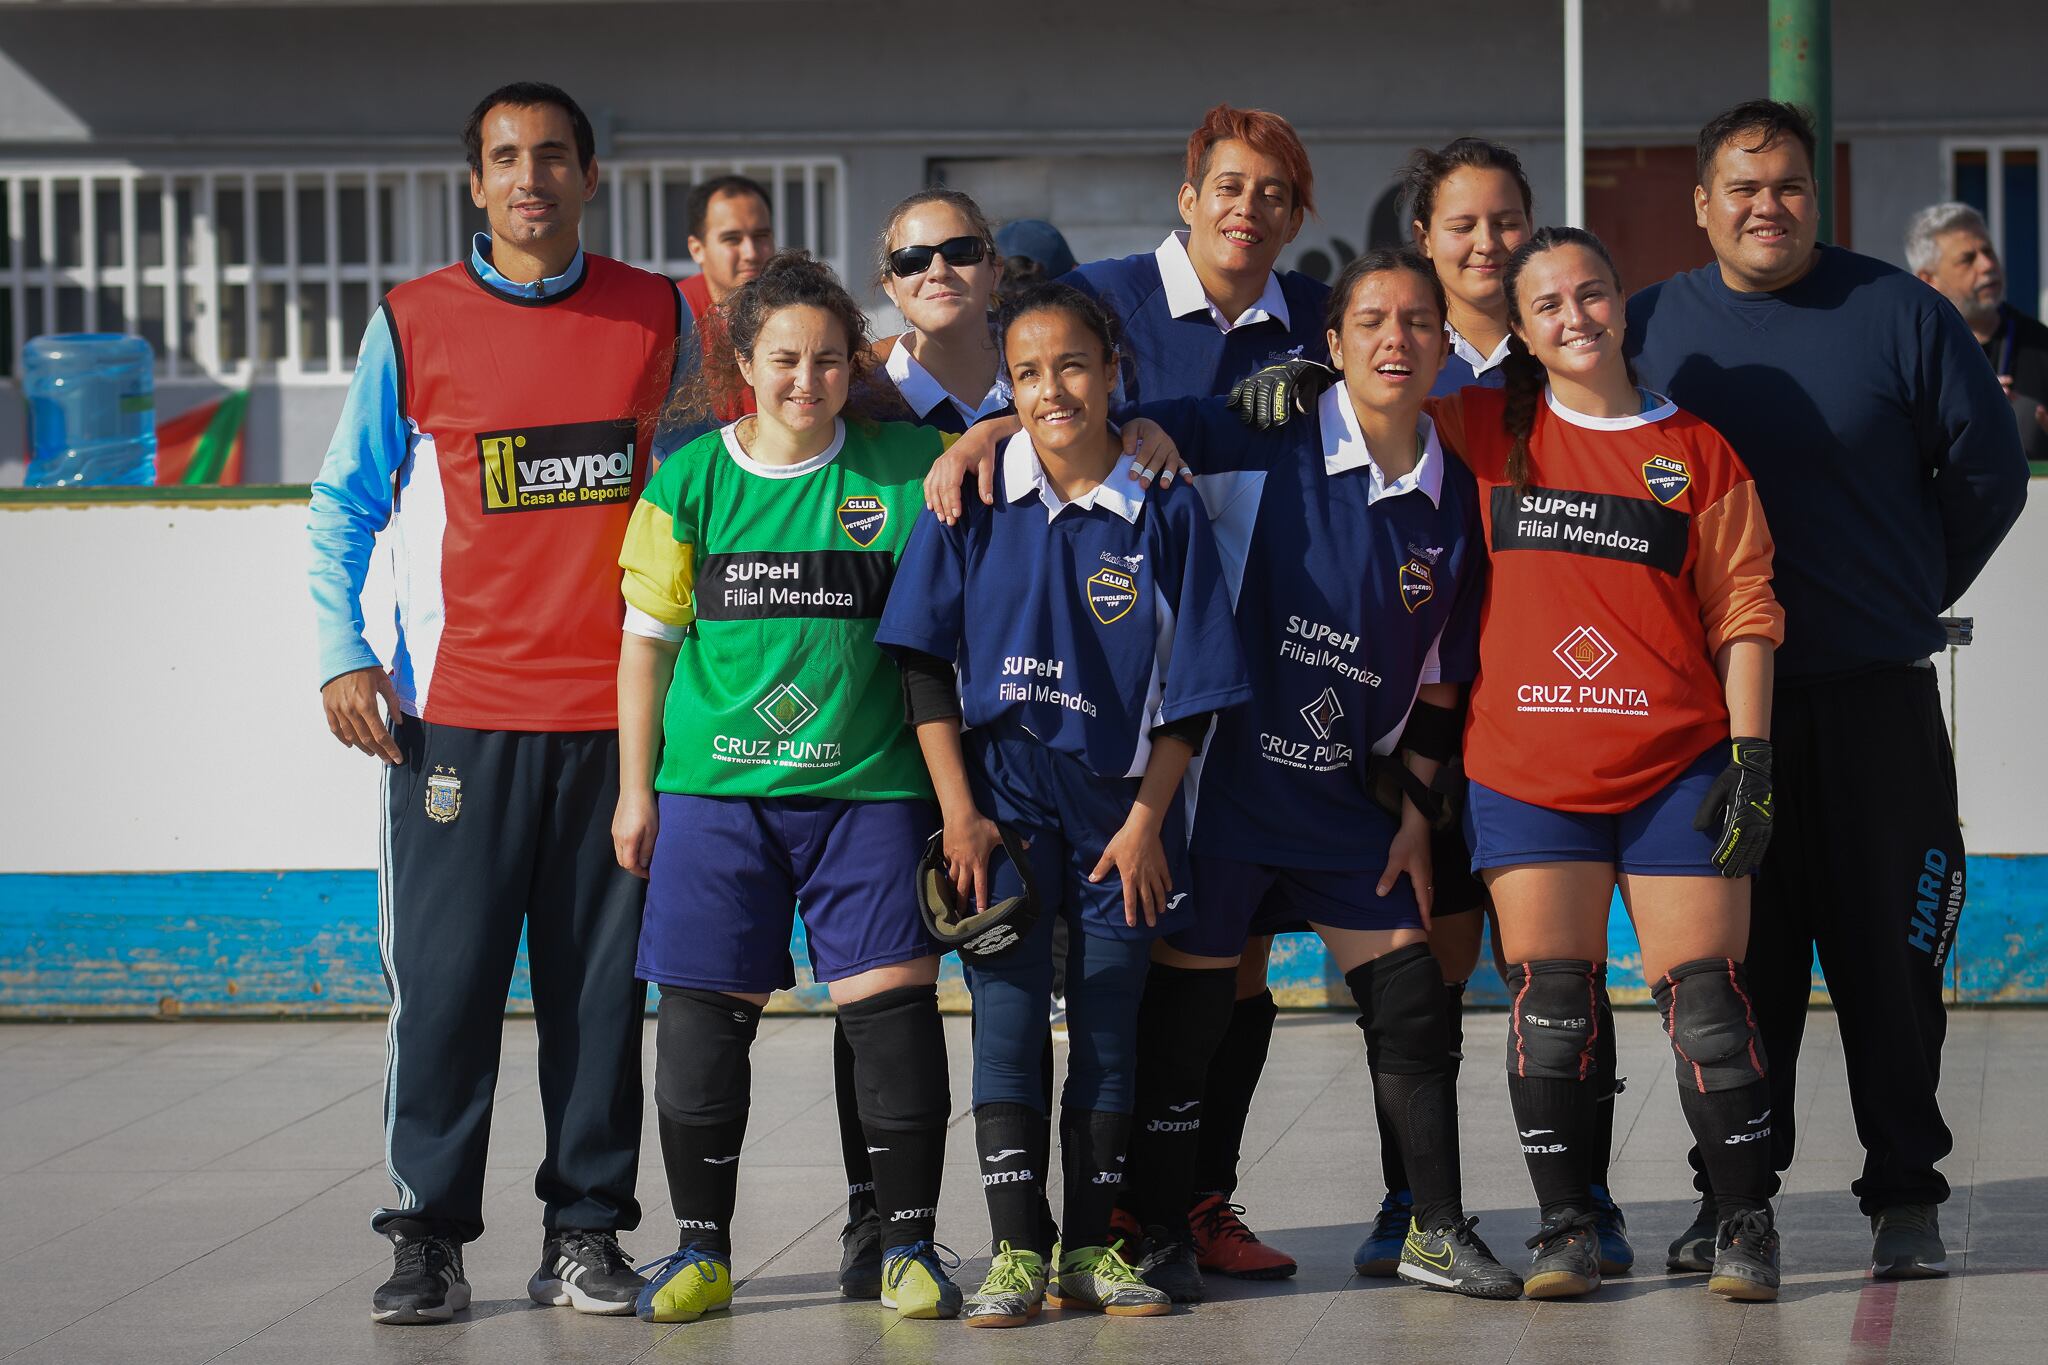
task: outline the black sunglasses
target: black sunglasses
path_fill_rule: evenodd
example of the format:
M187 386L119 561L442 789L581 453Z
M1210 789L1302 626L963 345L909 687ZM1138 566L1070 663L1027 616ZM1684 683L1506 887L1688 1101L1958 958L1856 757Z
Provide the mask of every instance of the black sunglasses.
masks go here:
M986 242L980 237L971 235L952 238L935 245L918 245L901 248L889 254L888 263L892 274L898 277L911 277L929 270L935 255L943 257L947 264L956 268L972 265L981 262L987 254Z

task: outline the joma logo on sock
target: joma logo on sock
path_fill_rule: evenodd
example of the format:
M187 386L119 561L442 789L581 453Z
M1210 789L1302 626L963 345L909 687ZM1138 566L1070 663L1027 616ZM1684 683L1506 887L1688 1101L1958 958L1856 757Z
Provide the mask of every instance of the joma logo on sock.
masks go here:
M676 1222L679 1229L704 1230L716 1231L720 1226L714 1221L677 1218Z
M1560 1154L1569 1151L1568 1145L1562 1143L1546 1144L1536 1144L1522 1143L1522 1150L1524 1154Z
M891 1221L909 1221L924 1218L933 1218L937 1215L935 1207L895 1210L891 1215Z
M1201 1125L1199 1118L1179 1121L1155 1119L1147 1122L1145 1131L1156 1133L1183 1133L1198 1130Z
M1023 1170L986 1173L980 1178L984 1188L1003 1183L1027 1183L1035 1180L1035 1172L1028 1170Z
M1754 1131L1733 1134L1724 1139L1724 1145L1733 1145L1760 1140L1768 1137L1772 1131L1770 1127L1766 1126Z
M1099 1171L1094 1175L1092 1183L1099 1185L1120 1185L1123 1181L1123 1173L1116 1171Z

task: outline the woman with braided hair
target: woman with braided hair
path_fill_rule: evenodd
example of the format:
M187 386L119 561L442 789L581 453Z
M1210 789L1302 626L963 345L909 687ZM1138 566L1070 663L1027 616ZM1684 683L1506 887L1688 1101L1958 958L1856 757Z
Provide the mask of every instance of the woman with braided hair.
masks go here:
M1623 351L1623 288L1604 245L1580 228L1544 228L1512 255L1503 278L1513 334L1504 390L1468 388L1436 405L1438 420L1477 478L1492 563L1465 746L1470 786L1464 819L1474 863L1495 903L1513 1005L1507 1058L1511 1101L1543 1217L1524 1291L1532 1297L1567 1297L1597 1289L1601 1276L1590 1172L1598 1129L1595 1075L1609 903L1617 887L1636 925L1650 982L1677 1057L1681 1105L1705 1158L1722 1217L1710 1290L1736 1300L1776 1298L1779 1246L1768 1201L1770 1098L1743 975L1751 875L1771 832L1769 687L1784 617L1770 585L1772 543L1748 470L1714 429L1637 385Z

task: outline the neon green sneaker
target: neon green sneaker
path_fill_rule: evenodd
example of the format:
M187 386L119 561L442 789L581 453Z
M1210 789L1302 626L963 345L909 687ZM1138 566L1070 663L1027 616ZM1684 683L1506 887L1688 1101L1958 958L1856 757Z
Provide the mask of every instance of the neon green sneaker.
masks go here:
M962 1304L962 1292L946 1273L960 1264L958 1258L931 1241L920 1241L885 1251L882 1266L881 1304L910 1319L949 1319L959 1315Z
M733 1286L728 1262L699 1247L689 1245L636 1271L649 1279L634 1305L637 1316L643 1320L660 1323L685 1323L695 1321L708 1313L730 1309Z
M1015 1249L1006 1241L1001 1243L979 1290L965 1300L963 1319L967 1326L977 1328L1016 1327L1039 1315L1046 1296L1047 1282L1044 1262L1036 1252Z
M1099 1311L1110 1316L1155 1316L1170 1313L1172 1304L1168 1294L1145 1283L1139 1274L1121 1255L1122 1239L1107 1246L1082 1247L1066 1252L1056 1245L1052 1254L1056 1270L1047 1290L1047 1300L1053 1307Z

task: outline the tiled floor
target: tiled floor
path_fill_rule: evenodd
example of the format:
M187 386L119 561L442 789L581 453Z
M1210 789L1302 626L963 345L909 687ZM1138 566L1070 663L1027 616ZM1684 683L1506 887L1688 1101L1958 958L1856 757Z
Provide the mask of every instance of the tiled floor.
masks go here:
M378 1328L368 1320L368 1297L390 1264L366 1217L389 1192L379 1147L383 1027L375 1023L0 1025L0 1360L11 1362L402 1362L988 1360L1596 1362L2048 1361L2048 1013L1977 1011L1953 1016L1943 1101L1956 1137L1944 1223L1958 1273L1950 1280L1883 1286L1865 1278L1868 1230L1845 1191L1860 1162L1830 1017L1814 1021L1802 1073L1801 1151L1784 1205L1786 1292L1777 1305L1741 1307L1710 1300L1699 1281L1660 1274L1662 1244L1689 1218L1689 1185L1669 1055L1652 1015L1627 1013L1619 1028L1625 1075L1614 1182L1649 1268L1580 1303L1475 1303L1352 1275L1349 1254L1379 1192L1362 1048L1354 1025L1334 1014L1283 1017L1248 1137L1242 1199L1257 1230L1301 1259L1298 1278L1264 1286L1212 1281L1211 1303L1163 1320L1119 1321L1054 1313L1023 1331L971 1333L953 1324L899 1322L875 1304L844 1304L833 1295L841 1189L830 1097L829 1022L770 1016L755 1052L756 1098L742 1178L736 1263L744 1280L731 1318L676 1329L537 1308L522 1293L540 1242L530 1175L541 1150L530 1022L508 1022L484 1239L469 1251L476 1308L445 1328ZM1530 1199L1496 1063L1499 1015L1473 1015L1463 1087L1467 1202L1498 1252L1519 1257ZM960 1278L976 1280L987 1247L967 1123L956 1124L939 1236L968 1258ZM670 1246L664 1185L650 1122L641 1176L648 1216L627 1248L650 1257ZM953 1020L954 1096L964 1114L967 1028Z

